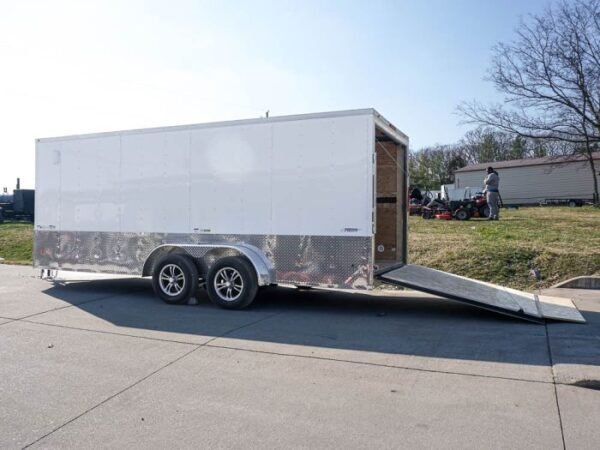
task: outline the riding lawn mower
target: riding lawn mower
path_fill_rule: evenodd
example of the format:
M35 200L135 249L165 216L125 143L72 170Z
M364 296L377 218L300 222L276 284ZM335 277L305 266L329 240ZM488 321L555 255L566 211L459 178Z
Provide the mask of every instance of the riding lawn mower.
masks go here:
M428 206L423 208L421 216L425 219L458 220L468 220L473 217L482 217L484 218L489 216L489 207L486 200L486 196L483 193L479 192L469 198L462 200L449 200L445 201L440 199L436 199L429 203Z

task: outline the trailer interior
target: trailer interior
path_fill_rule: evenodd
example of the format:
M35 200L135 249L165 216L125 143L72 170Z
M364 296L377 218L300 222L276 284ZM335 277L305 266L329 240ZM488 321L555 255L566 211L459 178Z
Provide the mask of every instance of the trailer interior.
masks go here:
M407 263L407 246L406 242L407 230L406 201L407 203L406 146L397 142L380 128L376 126L375 141L375 153L376 157L375 170L375 256L374 260L376 265L385 266L399 262Z
M425 292L451 300L467 304L498 313L541 324L547 319L579 323L585 323L584 318L570 299L558 298L519 291L408 263L407 250L408 222L407 211L408 193L407 148L382 127L377 126L375 134L375 205L374 209L375 221L375 229L374 262L377 267L375 277L381 282Z

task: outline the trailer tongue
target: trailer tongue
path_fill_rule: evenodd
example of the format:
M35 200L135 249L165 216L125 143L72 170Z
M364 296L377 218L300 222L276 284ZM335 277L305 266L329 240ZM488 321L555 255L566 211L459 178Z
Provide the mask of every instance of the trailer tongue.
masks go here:
M550 319L573 322L584 323L584 319L571 300L567 299L532 294L496 285L475 280L429 268L409 264L405 264L380 270L375 274L378 279L386 283L393 284L428 293L474 306L518 318L543 324L544 319Z

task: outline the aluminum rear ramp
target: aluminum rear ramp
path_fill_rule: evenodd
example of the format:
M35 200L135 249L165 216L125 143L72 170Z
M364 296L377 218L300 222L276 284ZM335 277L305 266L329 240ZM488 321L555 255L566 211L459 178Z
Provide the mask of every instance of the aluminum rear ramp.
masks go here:
M405 264L399 267L394 267L381 270L376 273L376 277L384 282L401 286L446 298L514 317L539 323L543 322L546 318L551 319L583 323L586 321L570 299L541 296L496 285L416 265Z

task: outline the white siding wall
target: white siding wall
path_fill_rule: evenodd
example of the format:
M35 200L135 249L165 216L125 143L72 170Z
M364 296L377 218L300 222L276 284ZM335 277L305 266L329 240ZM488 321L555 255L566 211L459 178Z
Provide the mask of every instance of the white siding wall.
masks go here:
M115 133L100 136L42 140L37 143L36 228L68 231L140 232L285 235L368 236L372 235L372 159L374 136L373 114L265 122L253 124Z
M593 193L593 178L588 162L570 162L561 164L517 167L497 169L500 179L500 193L505 204L516 204L539 203L547 199L592 199ZM457 173L455 179L455 187L461 189L468 186L478 188L483 186L483 181L486 175L485 171ZM596 164L597 171L600 165L600 160Z

